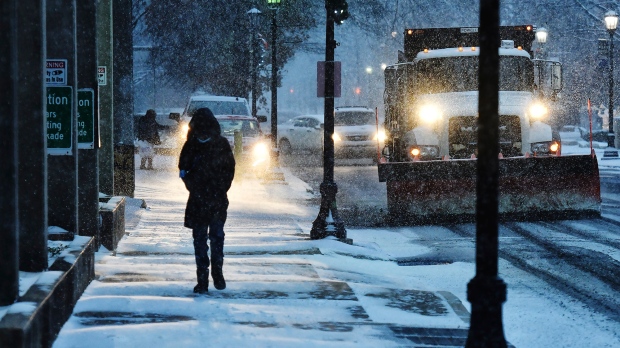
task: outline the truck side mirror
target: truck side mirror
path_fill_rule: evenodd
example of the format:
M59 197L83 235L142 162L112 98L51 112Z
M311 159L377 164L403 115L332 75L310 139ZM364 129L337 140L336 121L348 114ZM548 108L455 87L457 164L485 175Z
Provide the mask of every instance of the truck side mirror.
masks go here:
M267 122L267 116L263 115L257 115L256 117L259 123L262 123Z
M180 113L170 113L169 115L169 119L175 120L176 122L180 122Z

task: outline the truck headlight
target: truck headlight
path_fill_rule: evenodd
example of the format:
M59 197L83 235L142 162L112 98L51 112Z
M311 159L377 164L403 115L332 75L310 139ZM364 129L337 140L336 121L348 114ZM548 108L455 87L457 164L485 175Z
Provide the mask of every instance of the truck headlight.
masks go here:
M419 112L420 119L425 122L429 123L433 123L442 118L442 114L440 110L440 109L433 105L424 105L420 107Z
M533 154L540 155L554 155L558 153L561 147L559 142L555 141L550 141L552 142L546 142L532 143L531 146L531 151Z
M336 133L335 132L332 134L332 138L334 142L338 142L341 141L341 137Z
M439 148L436 146L422 146L416 145L418 146L412 146L409 150L409 154L411 158L417 157L420 159L434 159L438 157L439 155Z
M536 119L540 119L544 117L548 114L548 109L544 104L540 103L536 103L532 105L531 105L529 109L530 114L532 118Z

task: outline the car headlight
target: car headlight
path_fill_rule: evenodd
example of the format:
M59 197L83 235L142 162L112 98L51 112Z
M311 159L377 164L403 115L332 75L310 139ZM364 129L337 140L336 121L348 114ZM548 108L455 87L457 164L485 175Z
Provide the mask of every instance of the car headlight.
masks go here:
M544 117L548 114L548 108L543 104L538 102L530 106L529 111L530 114L532 118L536 119L540 119Z
M531 146L531 151L533 154L540 155L553 155L558 153L561 147L559 142L555 141L550 141L552 142L546 142L532 143Z
M266 144L261 142L256 144L255 145L252 150L252 166L256 166L262 163L269 161L269 156L270 158L269 148Z
M439 148L436 146L414 146L409 149L409 154L411 158L428 159L433 159L438 157L439 155Z
M336 133L334 132L332 136L332 140L333 138L334 142L338 142L342 140L341 139L340 136Z
M420 107L419 112L420 119L425 122L429 123L433 123L441 119L442 115L440 109L433 105L424 105Z
M189 124L186 123L182 125L181 130L181 136L186 139L189 131Z
M384 131L381 130L377 133L376 133L373 140L377 141L378 140L380 142L384 142L386 138L386 135Z

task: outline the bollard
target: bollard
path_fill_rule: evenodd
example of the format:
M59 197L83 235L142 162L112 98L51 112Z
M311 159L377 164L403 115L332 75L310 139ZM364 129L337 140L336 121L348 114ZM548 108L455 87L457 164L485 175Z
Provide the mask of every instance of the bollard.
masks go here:
M236 167L238 172L240 172L244 171L244 164L241 160L241 158L243 151L243 135L241 130L235 130L234 133L234 141L233 152L236 163ZM236 174L235 179L239 179L241 175L237 175Z

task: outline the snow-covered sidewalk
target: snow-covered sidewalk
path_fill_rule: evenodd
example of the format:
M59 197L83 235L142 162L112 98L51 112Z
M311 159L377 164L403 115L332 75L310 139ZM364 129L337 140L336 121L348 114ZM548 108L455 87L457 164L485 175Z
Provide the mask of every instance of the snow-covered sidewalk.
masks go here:
M54 344L55 348L75 347L111 347L348 347L463 346L468 330L469 304L466 300L466 284L475 275L473 260L434 265L400 266L395 260L425 254L430 249L419 241L418 228L442 234L441 227L374 229L348 229L348 237L353 239L353 246L331 238L315 241L309 239L309 230L319 208L306 202L316 194L284 168L287 184L263 183L249 175L234 183L230 193L229 217L225 229L226 236L224 272L228 287L221 292L211 287L207 295L194 295L195 271L191 231L182 227L187 192L172 165L159 162L167 168L159 171L137 171L135 196L146 201L149 208L131 212L140 219L128 217L127 234L120 243L115 256L101 248L96 266L96 278L86 290ZM614 346L617 338L610 323L609 329L601 329L599 317L577 303L561 296L535 278L501 261L502 276L509 285L508 301L504 306L506 339L517 347L556 347ZM472 252L474 245L466 241L466 247Z

